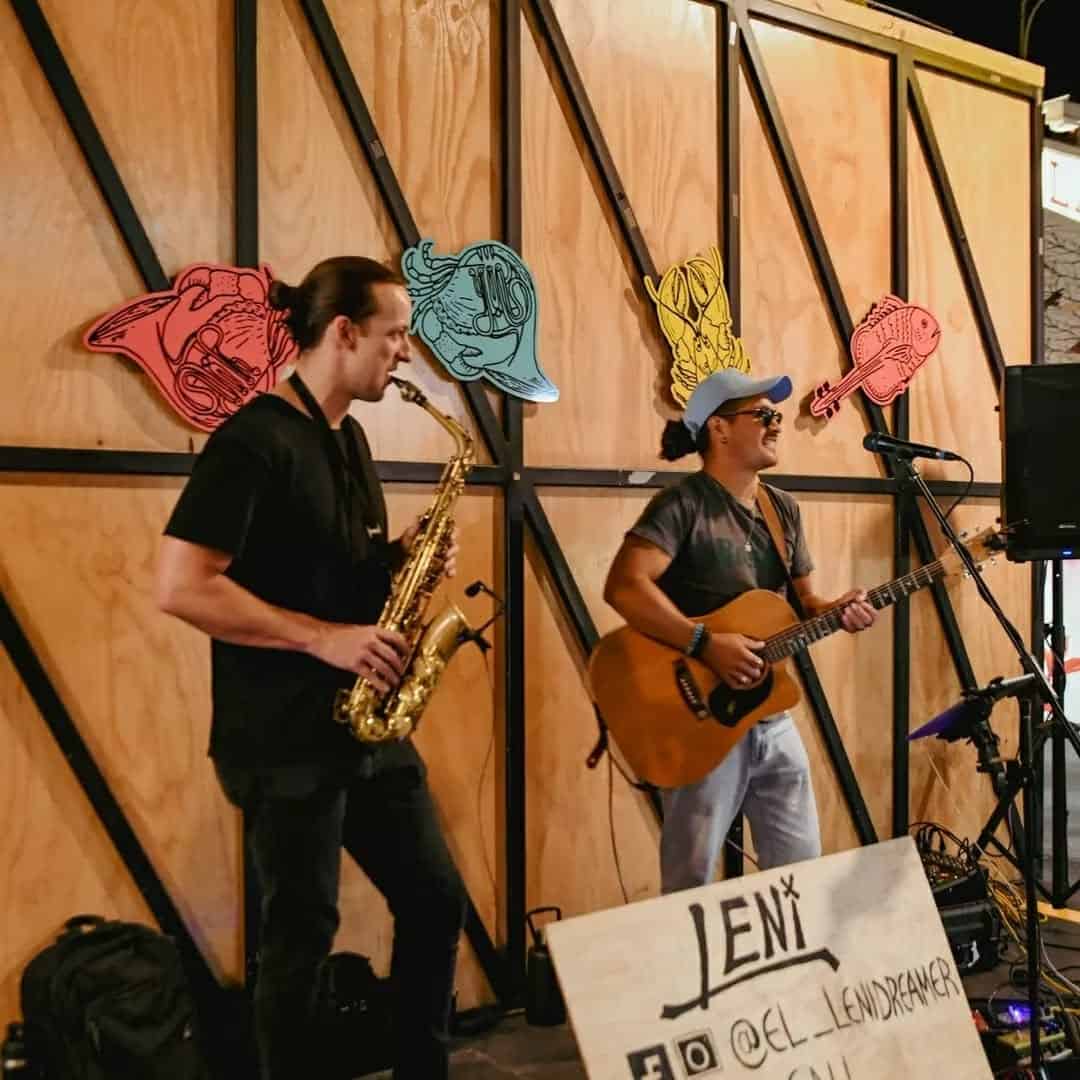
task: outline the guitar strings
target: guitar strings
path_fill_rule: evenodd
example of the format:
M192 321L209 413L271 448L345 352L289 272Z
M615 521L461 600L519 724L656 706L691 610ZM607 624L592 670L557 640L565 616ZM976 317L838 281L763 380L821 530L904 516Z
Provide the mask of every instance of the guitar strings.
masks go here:
M767 639L762 654L784 647L801 639L818 640L814 635L817 626L823 626L831 631L839 629L839 618L842 608L833 608L821 614L787 629ZM881 586L870 591L867 595L870 602L887 597L893 600L892 589L902 585L910 580L916 586L926 585L933 582L944 566L940 559L915 570L891 583L891 586ZM829 621L834 618L838 621L831 627ZM926 580L920 583L919 579L924 576Z

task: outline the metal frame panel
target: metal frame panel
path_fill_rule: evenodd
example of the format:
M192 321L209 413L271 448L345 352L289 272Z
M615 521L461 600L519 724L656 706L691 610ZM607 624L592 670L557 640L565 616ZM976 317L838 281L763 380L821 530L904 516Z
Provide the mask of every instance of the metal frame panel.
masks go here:
M839 337L849 339L853 326L832 261L752 29L752 15L893 57L892 287L899 296L907 293L907 117L912 111L991 366L998 373L1004 361L918 81L915 66L941 71L1032 102L1032 359L1041 359L1040 90L963 62L768 0L715 0L722 11L717 41L721 172L725 194L721 214L727 284L736 333L740 325L739 81L745 70L762 112L787 191ZM579 644L586 653L597 640L596 628L539 498L539 487L658 488L678 480L683 472L531 468L524 466L521 402L505 397L501 425L479 383L466 383L463 392L495 464L474 470L469 483L499 487L504 493L503 589L506 602L504 694L505 723L506 950L501 957L473 907L469 913L469 935L500 1002L519 1003L524 988L525 912L524 574L525 528L529 529ZM159 922L193 954L207 977L213 979L3 596L0 594L2 637L39 708ZM168 288L166 277L37 1L12 0L16 13L148 289ZM552 58L560 89L573 110L590 157L639 276L657 278L655 266L550 0L524 0L531 23ZM236 146L236 258L241 265L258 265L257 0L235 0ZM417 243L418 230L323 1L301 0L305 15L403 245ZM521 250L521 122L520 45L523 0L501 1L498 22L501 226L505 243ZM0 446L0 472L186 476L196 457L190 454ZM894 498L896 573L910 566L909 538L924 562L932 558L928 534L904 483L886 466L884 477L775 476L771 481L790 491L883 494ZM896 605L894 640L894 834L907 829L907 736L910 656L908 604ZM861 841L875 840L874 829L810 658L801 657L798 666ZM975 681L948 597L938 585L933 598L961 682L970 687ZM380 476L387 482L434 484L441 468L429 462L378 462ZM908 428L906 399L894 408L894 431L904 438ZM884 413L863 397L870 428L884 430ZM971 494L996 499L1001 485L980 483ZM935 494L956 494L962 483L932 483ZM1033 597L1033 622L1041 623L1041 597Z

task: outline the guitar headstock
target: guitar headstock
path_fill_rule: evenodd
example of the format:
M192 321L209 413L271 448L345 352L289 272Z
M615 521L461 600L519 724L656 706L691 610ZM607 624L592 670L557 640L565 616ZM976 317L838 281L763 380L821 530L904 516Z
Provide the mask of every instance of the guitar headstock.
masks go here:
M1006 545L1004 534L995 526L987 526L975 534L961 533L960 538L975 564L979 565L986 561L993 561L996 556L1004 552ZM955 550L949 548L939 559L945 577L962 576L968 572L966 566Z

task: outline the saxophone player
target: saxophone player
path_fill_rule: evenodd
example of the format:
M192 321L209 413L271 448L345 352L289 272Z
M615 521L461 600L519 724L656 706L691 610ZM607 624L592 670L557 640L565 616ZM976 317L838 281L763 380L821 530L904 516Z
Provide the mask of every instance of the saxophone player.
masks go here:
M458 941L464 918L465 892L438 824L421 759L410 740L373 745L360 742L332 718L335 695L362 675L386 693L399 683L407 646L401 635L377 625L395 570L416 537L416 524L389 542L386 505L363 430L347 413L352 400L381 401L395 368L409 360L410 298L401 278L377 261L341 256L317 264L296 288L275 280L269 294L300 348L292 377L269 392L255 396L215 431L200 455L165 529L155 574L158 607L212 637L212 720L209 753L226 797L245 812L263 901L259 961L255 992L255 1030L262 1080L320 1075L311 1027L322 968L339 925L338 892L341 849L346 848L384 896L394 919L395 1080L437 1080L448 1075L447 1033ZM453 574L455 548L451 545L445 573Z

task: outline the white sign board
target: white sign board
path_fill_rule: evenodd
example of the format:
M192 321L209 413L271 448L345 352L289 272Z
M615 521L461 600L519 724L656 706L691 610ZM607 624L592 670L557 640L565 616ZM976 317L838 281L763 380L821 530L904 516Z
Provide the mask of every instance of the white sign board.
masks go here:
M1080 221L1080 155L1064 152L1051 147L1044 147L1042 158L1043 207L1075 221Z
M988 1080L991 1075L922 866L910 836L840 854L550 924L545 930L581 1053L590 1080L684 1080L695 1077L767 1080L883 1080L935 1075L955 1080Z

